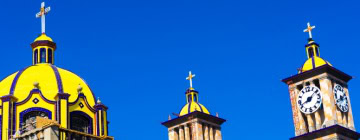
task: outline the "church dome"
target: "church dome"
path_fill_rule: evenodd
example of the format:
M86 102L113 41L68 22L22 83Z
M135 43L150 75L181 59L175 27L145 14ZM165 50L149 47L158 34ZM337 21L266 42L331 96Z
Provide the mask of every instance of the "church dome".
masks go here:
M324 65L328 65L333 66L330 63L323 59L317 56L312 56L314 57L309 58L304 64L301 69L300 73L303 72L305 72L316 68Z
M182 108L180 112L180 116L182 116L193 112L196 111L202 112L206 114L210 114L210 113L207 109L206 107L201 104L197 102L191 101L193 102L188 103Z
M95 106L95 99L93 94L91 90L85 81L81 78L75 74L67 70L59 68L51 64L45 63L39 63L41 64L36 64L16 72L7 77L0 82L0 96L12 95L18 99L18 103L26 99L32 89L33 89L37 86L46 100L55 101L55 98L58 93L69 93L69 102L74 102L78 97L78 90L79 84L82 88L82 92L85 96L90 106Z
M53 42L52 38L51 38L44 33L42 34L34 40L34 42L39 41L49 41Z

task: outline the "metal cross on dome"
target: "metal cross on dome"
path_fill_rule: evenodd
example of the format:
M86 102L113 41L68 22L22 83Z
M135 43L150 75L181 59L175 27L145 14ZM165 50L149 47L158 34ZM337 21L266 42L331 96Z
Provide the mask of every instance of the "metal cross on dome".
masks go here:
M41 18L41 21L42 33L45 34L45 15L50 11L50 7L45 8L45 2L42 2L41 4L41 8L39 13L36 14L36 18Z
M190 88L192 88L192 80L195 76L195 74L193 75L190 70L189 72L189 76L185 79L190 81Z
M309 38L312 38L312 34L311 31L316 27L314 26L310 26L310 22L308 22L307 25L307 29L304 30L304 32L309 32Z

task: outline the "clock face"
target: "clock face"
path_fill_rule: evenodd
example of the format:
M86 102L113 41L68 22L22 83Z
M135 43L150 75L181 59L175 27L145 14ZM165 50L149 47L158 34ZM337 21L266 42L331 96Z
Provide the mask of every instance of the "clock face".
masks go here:
M334 92L333 90L334 94L336 103L339 109L343 112L347 112L348 110L348 102L347 97L345 93L344 89L341 85L337 84L335 84L334 88Z
M320 90L320 89L315 86L306 86L299 92L298 96L298 100L297 101L298 107L300 110L302 112L306 114L310 114L314 112L320 108L322 101L322 94Z

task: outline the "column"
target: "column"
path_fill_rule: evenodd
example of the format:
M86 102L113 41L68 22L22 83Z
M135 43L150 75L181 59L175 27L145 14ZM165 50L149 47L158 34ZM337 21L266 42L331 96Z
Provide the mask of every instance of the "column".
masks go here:
M351 104L350 99L348 88L346 85L344 88L344 90L348 99L348 106L349 108L347 117L348 121L347 119L348 124L348 128L355 131L355 129L353 117L352 112L352 108Z
M180 126L179 131L179 140L185 140L184 131L184 130L183 126Z
M209 126L210 130L209 129L210 132L209 137L210 135L210 140L214 140L214 136L213 132L214 134L213 127L211 126Z
M96 119L97 133L96 131L97 136L107 136L107 119L106 112L108 108L103 104L101 102L97 102L97 103L94 107L96 111Z
M318 109L315 113L314 111L315 121L315 126L316 130L319 130L320 129L322 124L321 123L321 119L320 114ZM312 80L310 83L310 86L316 86Z
M293 116L293 121L295 129L295 134L296 136L300 135L300 128L299 117L298 113L299 113L297 106L297 92L298 94L296 87L293 85L289 85L289 91L291 104Z
M16 102L17 98L11 95L8 95L1 97L2 103L2 109L3 113L2 115L1 136L2 134L1 138L2 140L6 140L10 139L10 137L15 131L13 128L13 123L15 123L14 119L13 121L13 116L15 112L14 111L14 102Z
M169 136L169 140L175 140L175 133L176 133L174 129L170 129L172 130L169 130L168 135Z
M336 109L336 112L337 116L336 114L337 118L337 122L339 125L343 125L342 119L342 115L339 109Z
M179 129L174 129L174 140L179 140Z
M216 128L215 133L215 140L222 140L222 136L220 128Z
M343 113L342 118L342 122L344 127L348 127L347 118L347 117L346 113Z
M56 118L59 123L61 127L65 128L69 128L68 125L68 118L69 120L68 115L69 117L68 112L69 114L68 107L68 99L70 95L66 93L58 93L56 97L57 99L57 107Z
M308 126L309 129L309 132L311 132L315 130L313 118L312 119L311 114L307 114L306 116L307 118L309 128Z
M293 109L293 115L296 115L298 119L299 130L297 134L296 135L296 136L301 135L307 133L306 126L303 116L300 110L296 104L293 108ZM300 93L299 89L298 89L295 87L294 86L295 95L293 95L295 99L295 105L298 97L299 91ZM294 121L296 120L294 118L296 117L293 117ZM294 113L295 111L297 113L295 114ZM290 92L292 92L291 89Z
M209 134L208 125L204 125L204 138L205 140L209 140Z
M184 127L185 131L185 140L190 140L190 131L188 126L187 123Z
M319 111L320 110L316 111L314 115L315 115L315 126L316 130L322 129L321 128L321 124L322 126L321 121L321 119Z
M336 107L334 99L332 84L331 80L326 76L319 79L320 81L320 88L323 94L323 104L325 120L324 121L327 127L334 125L337 123L336 112Z
M195 131L196 129L195 133L193 133L195 136L195 140L203 140L203 132L202 128L203 130L201 122L195 122Z

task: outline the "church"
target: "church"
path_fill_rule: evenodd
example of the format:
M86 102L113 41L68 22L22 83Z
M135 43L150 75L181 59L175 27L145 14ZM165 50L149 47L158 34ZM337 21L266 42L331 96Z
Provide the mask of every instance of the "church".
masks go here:
M45 8L45 4L42 2L40 12L35 16L42 19L42 34L31 43L32 62L33 64L14 73L8 76L0 82L1 112L0 116L1 126L1 140L7 140L12 139L16 140L31 139L60 140L80 140L84 139L89 140L113 140L113 137L108 136L108 132L107 107L98 98L97 100L91 89L83 79L71 71L55 66L54 56L57 48L56 44L45 32L45 15L50 11L50 7Z
M57 46L54 40L45 33L45 17L50 11L50 7L45 7L44 1L36 17L41 19L41 34L31 43L32 65L15 72L0 81L0 129L1 133L0 140L26 140L30 139L59 140L115 140L109 133L108 128L109 122L107 115L108 108L93 92L86 82L80 77L71 71L57 67L54 58ZM320 45L313 40L312 31L315 27L308 24L304 32L309 32L309 38L305 48L307 59L295 75L281 80L288 86L291 104L292 114L295 136L290 140L356 140L360 138L360 133L356 132L350 99L348 83L353 77L334 67L331 63L320 57ZM194 74L190 71L186 79L191 84L184 92L184 104L178 112L168 116L168 119L160 124L166 127L169 140L222 140L222 125L227 121L217 113L213 113L200 102L200 92L196 90L193 85Z

